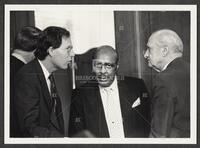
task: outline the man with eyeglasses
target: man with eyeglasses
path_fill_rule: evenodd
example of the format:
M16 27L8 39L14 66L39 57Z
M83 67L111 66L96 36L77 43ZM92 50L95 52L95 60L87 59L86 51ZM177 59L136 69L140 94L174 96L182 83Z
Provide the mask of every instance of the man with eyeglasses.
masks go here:
M70 135L73 135L84 130L88 130L96 137L120 138L131 137L147 137L149 133L150 125L149 119L150 111L149 105L148 94L144 82L140 79L128 77L118 76L116 74L118 67L118 56L116 50L113 49L113 47L105 45L98 48L97 49L94 55L92 63L93 65L93 71L95 74L95 80L91 80L86 84L78 89L74 91L74 96L72 101L70 117Z

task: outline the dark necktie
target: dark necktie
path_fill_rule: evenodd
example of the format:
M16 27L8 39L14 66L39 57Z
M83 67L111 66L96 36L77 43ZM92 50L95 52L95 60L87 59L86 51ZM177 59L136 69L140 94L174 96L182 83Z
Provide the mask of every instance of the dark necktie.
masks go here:
M50 87L51 91L51 97L52 101L51 99L52 109L52 115L55 116L60 128L60 132L63 133L64 133L64 123L62 109L60 98L59 98L56 87L53 75L51 74L49 77L49 79L51 83Z

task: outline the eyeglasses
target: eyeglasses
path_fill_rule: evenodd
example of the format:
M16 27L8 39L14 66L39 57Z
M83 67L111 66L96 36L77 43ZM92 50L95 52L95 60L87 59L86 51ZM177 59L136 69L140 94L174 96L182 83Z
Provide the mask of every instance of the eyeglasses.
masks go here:
M102 69L103 65L106 70L111 70L115 68L116 66L116 64L114 63L105 63L107 62L103 63L98 61L93 61L93 66L99 70Z

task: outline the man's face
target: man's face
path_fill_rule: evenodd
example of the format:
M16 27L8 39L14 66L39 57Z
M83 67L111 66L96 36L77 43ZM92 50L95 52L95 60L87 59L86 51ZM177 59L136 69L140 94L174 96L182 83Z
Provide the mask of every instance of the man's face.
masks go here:
M150 37L147 44L147 49L144 53L144 57L147 61L148 62L148 66L151 67L157 71L163 70L162 69L162 52L161 48L156 42L156 38L154 37Z
M57 48L52 50L51 56L52 62L55 68L58 69L65 69L69 66L68 65L71 61L71 56L73 56L71 39L70 38L62 37L62 42L60 46L60 47Z
M96 75L96 79L97 79L99 85L103 87L107 87L111 85L114 80L115 75L117 70L116 58L111 55L113 54L109 54L99 53L96 58L96 59L93 60L93 71Z

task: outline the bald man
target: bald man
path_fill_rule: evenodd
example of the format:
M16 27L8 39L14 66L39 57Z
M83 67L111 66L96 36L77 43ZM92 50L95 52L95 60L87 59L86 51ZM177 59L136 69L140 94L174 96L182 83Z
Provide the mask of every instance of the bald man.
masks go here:
M74 91L74 96L72 100L71 111L71 116L70 125L71 135L79 132L82 130L88 130L96 137L124 138L125 137L147 137L149 133L150 128L149 111L150 107L148 98L148 94L144 83L141 79L128 77L117 77L116 73L118 68L118 56L115 50L110 46L100 46L96 51L92 62L93 64L93 71L96 76L91 78L89 82L79 89Z
M155 32L151 35L148 41L147 46L148 47L143 56L148 60L148 66L154 68L158 73L153 84L152 112L152 116L150 137L158 137L162 138L169 137L190 137L190 71L189 64L185 62L181 58L183 54L183 44L181 39L176 32L168 29L163 29Z

